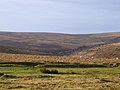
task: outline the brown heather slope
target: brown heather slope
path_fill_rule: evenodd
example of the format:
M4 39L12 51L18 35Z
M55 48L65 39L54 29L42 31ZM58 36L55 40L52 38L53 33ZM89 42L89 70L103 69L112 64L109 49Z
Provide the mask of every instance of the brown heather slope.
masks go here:
M113 43L117 43L120 42L120 32L113 33L109 33L93 34L68 34L50 33L35 33L11 32L0 32L0 52L7 53L19 53L36 54L41 54L58 55L69 55L76 51L83 51L87 49L92 48L97 46L102 45Z
M120 59L120 43L113 43L111 44L103 45L93 48L87 50L83 52L79 52L78 55L80 55L84 57L85 57L89 58L87 57L95 58L102 58L115 59Z

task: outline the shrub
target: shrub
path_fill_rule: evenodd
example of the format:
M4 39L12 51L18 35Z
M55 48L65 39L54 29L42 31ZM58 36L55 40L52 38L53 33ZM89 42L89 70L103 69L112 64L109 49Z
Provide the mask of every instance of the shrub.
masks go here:
M49 70L45 68L39 70L43 73L50 73L50 70Z
M72 71L71 74L77 74L77 73Z
M3 76L4 74L5 73L0 73L0 76Z
M45 68L39 70L43 73L54 74L58 74L58 70L49 70Z
M5 75L2 77L7 78L16 78L16 76L10 75Z
M50 73L54 74L58 74L58 70L51 70Z

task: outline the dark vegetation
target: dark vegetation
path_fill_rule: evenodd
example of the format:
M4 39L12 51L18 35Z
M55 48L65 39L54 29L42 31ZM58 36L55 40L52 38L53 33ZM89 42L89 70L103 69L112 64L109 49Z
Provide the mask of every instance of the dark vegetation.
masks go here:
M4 74L5 73L0 73L0 76L3 76Z
M120 63L100 63L96 64L98 63L89 64L85 64L75 63L71 63L57 62L42 62L44 63L35 62L37 63L33 62L0 62L0 67L10 67L25 66L32 66L37 67L44 68L43 70L45 69L46 70L45 68L99 68L112 67L119 67L120 65Z
M43 63L39 63L29 62L0 62L0 67L6 67L17 66L21 65L26 66L35 66L38 65Z
M15 78L17 77L13 75L9 75L5 74L4 73L3 78Z
M47 67L51 68L49 67L54 68L52 67L57 68L94 68L99 67L97 68L101 67L105 67L107 66L96 64L52 64L54 65L49 64L48 65L44 65L44 67L48 68Z
M58 74L59 73L58 70L51 70L44 68L43 68L39 70L43 73L52 74Z

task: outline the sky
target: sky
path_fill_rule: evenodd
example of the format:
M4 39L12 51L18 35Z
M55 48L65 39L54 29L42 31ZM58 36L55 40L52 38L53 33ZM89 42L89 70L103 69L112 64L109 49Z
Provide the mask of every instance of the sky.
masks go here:
M67 33L72 33L76 34L87 33L92 33L111 32L120 32L120 0L0 0L0 31L4 31L21 32L48 32Z

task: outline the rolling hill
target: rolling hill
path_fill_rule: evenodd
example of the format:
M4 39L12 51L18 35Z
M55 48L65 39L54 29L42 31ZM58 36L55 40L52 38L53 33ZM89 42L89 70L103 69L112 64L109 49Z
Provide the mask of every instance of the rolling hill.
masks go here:
M28 32L30 33L24 32L0 32L0 52L3 53L12 53L35 54L52 55L70 55L74 53L75 52L79 52L87 50L93 48L98 47L102 45L112 44L115 43L119 43L120 41L120 32L109 33L91 34L69 34L51 33L34 33Z
M79 55L82 55L86 57L100 58L116 59L119 59L120 57L120 43L111 43L113 44L109 44L96 47L89 49L83 52L80 52Z

